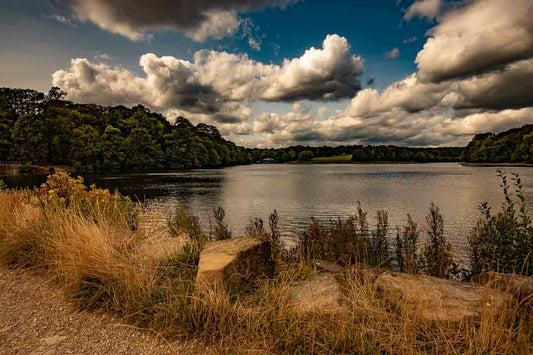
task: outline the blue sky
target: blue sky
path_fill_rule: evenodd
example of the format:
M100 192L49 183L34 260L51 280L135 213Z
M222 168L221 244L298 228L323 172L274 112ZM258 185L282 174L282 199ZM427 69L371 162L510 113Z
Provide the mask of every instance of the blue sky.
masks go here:
M69 100L107 105L140 103L165 114L171 120L179 115L217 126L225 137L247 146L280 146L292 144L361 144L374 143L425 146L463 145L476 133L501 130L533 122L533 0L513 0L513 6L506 0L366 0L336 1L314 0L231 0L222 2L211 0L0 0L0 86L32 88L43 91L54 85L67 91Z

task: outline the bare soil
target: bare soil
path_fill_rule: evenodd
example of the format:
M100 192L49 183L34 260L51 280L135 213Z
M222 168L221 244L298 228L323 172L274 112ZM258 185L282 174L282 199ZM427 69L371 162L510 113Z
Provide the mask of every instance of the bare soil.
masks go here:
M200 354L213 353L214 351L195 341L167 341L153 332L131 327L108 315L97 313L76 311L53 282L42 275L36 275L26 270L9 270L0 265L0 354L44 354L48 355L57 354Z

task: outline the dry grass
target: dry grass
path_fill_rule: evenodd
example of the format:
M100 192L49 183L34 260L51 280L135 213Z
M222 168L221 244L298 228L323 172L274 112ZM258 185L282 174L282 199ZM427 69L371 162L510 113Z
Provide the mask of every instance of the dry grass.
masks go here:
M198 296L194 291L195 265L190 246L182 239L138 223L137 208L128 201L102 193L81 192L66 205L61 197L43 198L44 191L0 191L0 261L11 266L43 269L55 276L67 294L79 307L104 310L120 314L127 322L154 329L169 337L188 335L216 345L222 351L235 352L284 353L378 353L403 354L426 353L459 354L523 354L532 352L532 322L529 312L519 305L510 304L502 314L493 314L485 309L480 320L457 323L430 322L417 319L408 307L393 308L380 297L369 273L363 273L355 267L346 271L342 278L347 312L340 313L299 312L290 307L290 285L314 272L309 266L281 263L276 279L264 280L253 290L235 296L219 289ZM87 199L98 199L96 204Z

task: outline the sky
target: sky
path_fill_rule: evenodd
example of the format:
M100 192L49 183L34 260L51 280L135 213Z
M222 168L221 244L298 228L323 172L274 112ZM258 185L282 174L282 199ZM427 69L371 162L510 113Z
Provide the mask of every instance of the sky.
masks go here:
M107 105L144 105L164 114L171 121L181 115L196 123L202 122L215 125L227 139L249 147L276 147L293 145L392 144L407 146L461 146L467 144L474 134L501 131L533 122L533 0L194 0L0 0L0 86L28 88L44 91L55 85L67 92L67 99L77 102Z

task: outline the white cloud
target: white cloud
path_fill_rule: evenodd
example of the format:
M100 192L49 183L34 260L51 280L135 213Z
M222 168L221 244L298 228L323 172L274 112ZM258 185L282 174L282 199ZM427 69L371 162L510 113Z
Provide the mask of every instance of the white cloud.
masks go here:
M403 17L407 20L410 20L416 17L425 18L429 20L433 20L438 16L440 11L442 7L442 0L416 0L406 11Z
M240 55L214 51L200 51L195 53L193 63L170 56L160 57L150 53L142 56L140 60L145 76L141 77L122 68L92 63L86 59L73 59L69 70L60 70L53 74L53 84L60 87L68 93L68 99L106 104L113 103L133 103L137 101L158 109L181 108L192 112L215 113L223 103L231 101L241 102L247 99L259 99L267 101L293 101L299 99L315 99L326 100L352 96L359 88L358 76L363 72L363 66L361 58L351 55L349 46L345 38L330 34L324 41L322 49L309 48L300 58L286 59L281 66L275 65L266 65L249 59L247 55Z

